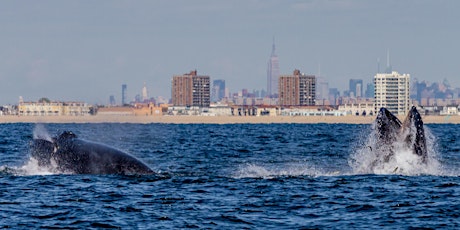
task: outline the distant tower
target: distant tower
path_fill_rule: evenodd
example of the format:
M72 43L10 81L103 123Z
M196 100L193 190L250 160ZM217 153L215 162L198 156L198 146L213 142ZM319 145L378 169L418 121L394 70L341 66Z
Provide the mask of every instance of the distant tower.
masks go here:
M390 52L388 48L387 53L387 65L385 73L390 74L392 73L392 67L390 63Z
M337 88L330 88L329 91L329 100L331 105L338 105L337 100L339 98L340 94Z
M126 84L122 84L122 106L126 105L127 103L127 86Z
M324 100L327 100L329 97L329 85L325 78L324 79L321 75L321 65L319 62L318 67L318 77L316 77L316 97L315 95L316 102L321 103L321 105L324 105Z
M365 96L367 98L374 98L375 94L374 96L375 90L374 83L368 83L366 87Z
M315 96L318 101L319 99L319 102L323 102L322 100L328 99L329 95L329 87L328 83L325 78L319 77L317 77L316 80L316 94Z
M275 42L273 37L273 39L272 52L268 63L267 76L267 93L269 97L274 97L278 96L276 95L278 91L278 79L280 75L279 62L278 56L276 55L275 50Z
M116 105L115 96L113 95L112 94L109 98L109 105L111 106L115 106Z
M146 83L144 83L144 85L142 89L142 100L143 102L149 100L147 86L146 88Z
M211 99L213 102L217 102L221 100L225 97L225 80L219 79L213 81L213 85L211 95Z
M361 79L350 79L349 82L349 88L350 96L357 98L363 96L363 80ZM351 95L352 94L354 95Z

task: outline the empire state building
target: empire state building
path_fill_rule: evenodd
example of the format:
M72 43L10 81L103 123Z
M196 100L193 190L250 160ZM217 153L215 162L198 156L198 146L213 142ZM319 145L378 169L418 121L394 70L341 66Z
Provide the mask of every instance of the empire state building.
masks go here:
M267 93L269 97L277 97L278 89L278 79L280 75L279 65L279 61L278 57L275 52L275 43L273 42L272 48L272 52L268 63L267 74Z

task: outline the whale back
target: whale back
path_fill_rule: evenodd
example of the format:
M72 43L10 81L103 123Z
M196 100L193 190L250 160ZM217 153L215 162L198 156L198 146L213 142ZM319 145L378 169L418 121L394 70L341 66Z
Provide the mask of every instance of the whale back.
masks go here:
M33 152L33 156L40 158L44 165L49 164L51 159L55 161L59 171L64 172L70 172L78 174L150 174L154 173L148 166L133 156L124 152L106 145L80 139L72 132L66 131L54 139L54 143L50 142L48 143L44 140L34 140Z

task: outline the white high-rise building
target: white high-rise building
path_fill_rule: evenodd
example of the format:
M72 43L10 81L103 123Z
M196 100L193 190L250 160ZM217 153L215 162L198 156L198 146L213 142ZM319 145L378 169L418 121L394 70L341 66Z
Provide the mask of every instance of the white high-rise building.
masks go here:
M392 113L396 115L405 115L409 111L410 107L410 74L402 74L402 75L395 71L390 72L392 73L379 73L374 76L375 94L375 113L377 113L380 108L384 107Z
M144 83L144 85L142 89L142 99L143 101L147 101L149 99L148 92L146 85L146 83Z
M358 83L356 86L356 95L354 95L358 98L362 97L362 92L363 90L362 83Z

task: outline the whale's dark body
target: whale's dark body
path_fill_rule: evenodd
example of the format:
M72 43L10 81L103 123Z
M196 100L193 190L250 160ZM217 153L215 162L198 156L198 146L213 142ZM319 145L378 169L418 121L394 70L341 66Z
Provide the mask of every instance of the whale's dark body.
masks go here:
M422 118L414 105L408 113L403 123L389 111L385 108L381 108L377 115L376 122L377 140L378 148L381 150L386 150L386 154L385 159L388 160L393 154L392 144L398 141L403 141L416 155L420 156L423 162L426 162L427 156L426 138Z
M51 140L39 139L34 139L31 145L31 154L38 162L39 166L50 167L56 167L59 172L69 172L79 174L153 174L154 172L145 164L131 155L105 145L79 139L74 133L66 131L57 137Z

